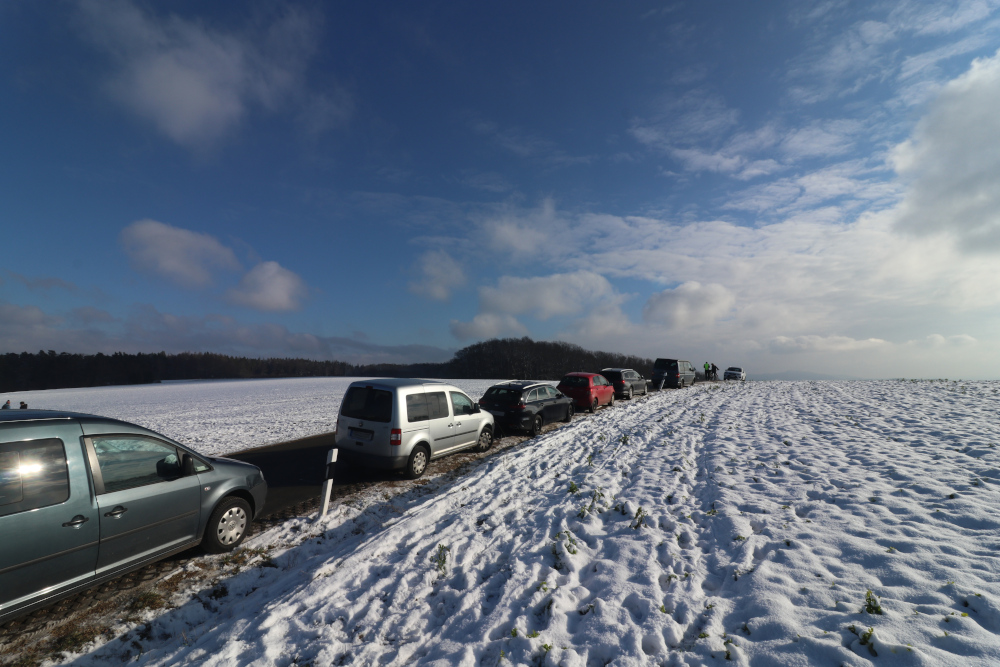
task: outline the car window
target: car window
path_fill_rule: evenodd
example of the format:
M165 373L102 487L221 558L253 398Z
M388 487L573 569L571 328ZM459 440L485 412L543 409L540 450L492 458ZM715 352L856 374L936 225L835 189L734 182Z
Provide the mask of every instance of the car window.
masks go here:
M0 516L36 509L64 502L69 498L69 479L63 442L58 439L43 439L0 444Z
M106 494L122 490L176 479L182 476L180 460L176 447L149 437L126 435L96 436L92 439Z
M539 400L538 391L537 389L533 389L528 393L526 401L529 402Z
M429 392L425 394L427 402L429 418L432 419L446 418L450 416L447 400L445 392Z
M425 393L421 393L415 394L406 395L407 421L412 422L425 421L429 419L429 415L427 402Z
M565 376L559 383L565 387L586 387L590 385L588 378L580 376Z
M515 403L521 401L521 390L509 387L497 387L496 386L488 389L484 396L485 399L505 404L510 403Z
M554 387L550 386L546 386L546 390L550 398L554 398L558 397L560 392Z
M455 415L470 415L475 413L474 403L466 396L459 392L450 392L450 394L453 410Z
M392 392L375 388L357 386L349 388L343 400L341 414L346 417L367 421L386 423L391 422L392 412Z

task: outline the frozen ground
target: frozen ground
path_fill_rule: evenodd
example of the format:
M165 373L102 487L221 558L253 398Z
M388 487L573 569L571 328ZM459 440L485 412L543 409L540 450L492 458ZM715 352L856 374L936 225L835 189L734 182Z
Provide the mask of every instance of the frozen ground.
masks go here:
M122 419L152 429L193 447L204 454L217 456L245 449L332 431L344 392L350 383L361 378L309 378L301 379L239 380L176 382L149 385L49 390L4 395L15 405L24 400L32 408L69 410ZM450 380L477 401L494 381L484 380Z
M124 623L122 637L75 658L77 664L222 665L710 665L729 657L735 665L995 665L1000 663L1000 472L998 462L1000 384L884 381L718 384L635 399L524 443L516 450L486 459L467 476L399 494L339 504L317 525L300 519L256 536L248 543L244 568L168 611L146 612L148 624Z

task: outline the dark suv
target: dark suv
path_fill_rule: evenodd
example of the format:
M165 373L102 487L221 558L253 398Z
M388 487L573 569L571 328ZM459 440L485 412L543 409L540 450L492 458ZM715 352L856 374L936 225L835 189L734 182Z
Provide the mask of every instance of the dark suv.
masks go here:
M496 426L503 430L527 430L533 437L540 433L543 425L559 420L569 423L574 413L574 400L560 393L549 384L526 381L508 381L490 387L479 401L479 405L485 410L493 415Z
M634 394L640 393L644 395L648 392L647 383L643 376L631 369L617 368L609 368L601 370L601 374L611 383L615 390L616 395L622 398L631 399Z
M652 386L656 389L668 387L679 388L694 384L696 377L695 368L691 362L683 360L659 358L655 360L652 381Z

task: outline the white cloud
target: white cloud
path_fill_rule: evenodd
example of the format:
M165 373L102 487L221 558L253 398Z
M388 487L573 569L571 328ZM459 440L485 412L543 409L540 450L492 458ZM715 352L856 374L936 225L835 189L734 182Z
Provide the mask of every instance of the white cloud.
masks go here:
M232 302L262 311L286 311L298 309L307 293L306 285L297 274L280 266L277 262L267 261L259 264L249 271L240 282L239 286L228 291L228 297Z
M483 311L489 313L522 314L527 312L542 321L555 316L578 314L587 306L614 295L614 289L605 277L589 271L578 272L527 278L504 276L499 279L497 287L480 287L480 306Z
M514 317L508 314L480 313L475 316L471 322L464 322L456 320L450 320L450 330L453 336L459 340L480 339L508 336L528 336L528 329Z
M844 336L830 335L832 336L805 335L795 337L779 336L774 338L770 344L771 351L782 353L818 352L827 353L853 352L883 348L889 345L887 341L875 338L859 340Z
M125 0L102 2L84 0L79 3L87 36L110 57L115 69L105 85L112 96L173 141L195 151L204 151L235 130L253 107L272 112L294 100L301 108L306 129L316 130L332 123L342 122L351 112L351 100L342 90L326 95L307 92L303 72L317 42L317 18L292 8L267 21L266 28L252 26L242 31L213 29L205 21L186 20L174 14L161 18Z
M966 251L1000 251L1000 145L1000 50L992 57L975 60L967 72L947 84L931 105L929 113L920 120L911 138L896 147L891 158L896 171L910 186L899 212L897 228L917 234L945 234L954 236Z
M703 285L695 280L681 284L675 288L652 294L643 309L643 320L664 324L669 329L680 327L700 326L713 323L729 314L735 304L735 299L731 291L719 284Z
M448 300L453 290L462 286L466 283L467 279L461 265L447 253L441 250L427 251L421 256L419 263L420 279L410 283L409 288L411 292L431 299L443 301Z
M212 270L239 270L241 266L232 250L223 245L212 236L176 227L150 219L143 219L128 226L120 233L120 241L134 268L156 274L184 287L192 288L209 286L213 281Z

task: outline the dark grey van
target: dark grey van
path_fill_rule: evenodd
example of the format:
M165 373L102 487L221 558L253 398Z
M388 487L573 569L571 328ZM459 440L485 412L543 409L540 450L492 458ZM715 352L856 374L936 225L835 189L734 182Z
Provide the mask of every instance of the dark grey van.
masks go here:
M258 467L225 459L205 457L160 434L123 421L84 414L38 410L0 411L0 546L0 622L48 604L56 600L199 544L212 553L233 550L249 534L250 522L262 510L268 488Z
M696 377L695 368L691 362L685 360L659 358L655 360L651 384L654 389L669 388L681 388L694 384Z

